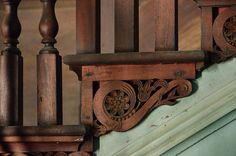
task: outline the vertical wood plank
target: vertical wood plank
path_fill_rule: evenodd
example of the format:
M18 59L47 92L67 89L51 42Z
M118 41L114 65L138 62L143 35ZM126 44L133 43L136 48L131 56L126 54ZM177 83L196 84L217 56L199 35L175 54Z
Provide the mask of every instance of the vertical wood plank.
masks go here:
M93 82L89 81L82 81L81 84L81 123L87 125L93 125L93 107L92 109L93 101Z
M135 20L134 15L135 10L134 9L134 0L115 0L115 51L118 52L122 52L135 51L135 47L134 34L135 30L134 29Z
M139 52L154 52L155 50L155 5L154 0L139 0L139 24L138 22L139 28L139 32L138 30L139 36L138 35L139 40L138 44L139 46Z
M38 78L37 83L38 93L37 91L38 97L37 101L38 105L38 121L39 125L53 125L62 124L62 103L61 72L61 58L59 55L51 54L39 54L37 57L37 76Z
M77 15L76 16L76 31L77 49L77 53L96 53L97 49L97 36L96 27L98 27L96 19L97 17L97 0L77 0L76 3L77 7L76 8Z
M202 7L201 19L202 25L201 23L202 37L201 44L202 50L209 51L213 51L213 35L212 37L213 29L213 9L210 7Z
M178 50L178 27L177 20L178 16L177 9L177 0L155 0L156 20L156 51L164 50L162 51L169 50Z
M101 27L100 35L101 37L101 41L100 45L101 49L101 53L114 53L115 47L115 0L101 0L100 4L101 4L101 23L100 21Z

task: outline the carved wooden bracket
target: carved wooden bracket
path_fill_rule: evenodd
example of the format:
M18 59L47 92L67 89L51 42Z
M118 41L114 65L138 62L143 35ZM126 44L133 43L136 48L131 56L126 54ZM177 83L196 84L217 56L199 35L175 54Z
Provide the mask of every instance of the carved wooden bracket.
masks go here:
M94 135L99 136L111 131L126 131L136 126L148 114L154 109L162 105L174 105L178 99L191 95L192 89L191 79L195 79L197 71L203 68L205 56L204 52L200 51L195 51L193 52L164 52L142 53L96 54L79 54L65 57L64 62L70 66L70 69L77 73L79 78L82 82L81 121L84 124L94 126Z
M103 83L96 93L94 99L93 105L94 113L96 118L94 121L95 135L98 136L102 135L110 131L126 131L132 128L138 124L144 117L154 109L162 105L171 105L175 104L177 99L190 95L192 91L192 85L190 81L182 79L177 79L168 81L166 80L149 80L145 81L137 80L127 82L123 81L107 81Z
M209 53L210 60L212 63L221 62L226 60L236 55L236 33L235 29L236 25L236 5L234 1L225 1L217 0L213 1L203 0L195 0L198 4L202 11L202 49L208 51Z

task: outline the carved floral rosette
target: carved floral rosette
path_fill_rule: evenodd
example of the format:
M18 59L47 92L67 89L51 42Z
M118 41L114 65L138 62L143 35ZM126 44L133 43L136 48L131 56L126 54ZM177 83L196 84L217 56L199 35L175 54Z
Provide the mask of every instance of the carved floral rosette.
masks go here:
M93 106L96 119L94 122L95 130L95 136L99 136L104 134L110 131L126 131L132 128L138 124L145 116L155 108L162 105L171 105L175 104L177 99L188 96L192 91L192 87L191 83L187 80L181 79L169 81L165 80L151 80L143 81L139 80L131 81L110 81L103 83L96 93L94 99Z

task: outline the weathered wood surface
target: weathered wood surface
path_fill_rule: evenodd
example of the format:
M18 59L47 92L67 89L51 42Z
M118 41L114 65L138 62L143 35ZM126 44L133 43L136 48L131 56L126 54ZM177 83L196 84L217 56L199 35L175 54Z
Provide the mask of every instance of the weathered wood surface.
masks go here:
M177 20L178 16L177 9L177 0L157 0L155 1L156 11L155 17L156 15L156 45L155 49L156 51L165 50L178 50L178 27Z
M236 5L236 1L234 0L195 0L198 4L198 5L202 7L206 6L210 7L208 6L218 7L222 7Z
M213 12L213 8L209 7L204 7L202 8L201 17L201 24L202 22L201 29L202 30L201 34L202 32L201 36L202 34L201 40L202 38L201 42L201 46L202 50L209 51L213 51L213 35L212 37L213 30L213 26L212 22L214 17Z
M76 2L77 4L77 11L76 16L77 14L76 21L76 25L77 31L76 29L77 39L77 53L96 53L98 48L97 49L98 44L97 35L97 28L99 27L97 23L97 13L98 9L97 5L98 1L96 0L80 0Z
M135 32L135 28L133 28L138 26L136 24L135 26L134 6L135 0L115 0L115 51L118 52L122 52L135 51L135 37L134 39Z
M87 54L73 55L69 55L64 57L64 63L68 64L69 65L75 65L79 66L86 65L99 65L130 64L145 64L166 63L183 63L196 62L200 62L204 61L205 57L205 53L202 51L188 51L184 52L178 51L167 51L163 52L155 52L135 53L122 53L110 54L106 54L100 55L102 54Z
M84 126L83 125L77 126L68 126L64 125L62 126L42 126L44 127L36 126L29 126L23 127L15 126L1 127L0 130L0 135L3 136L42 136L73 136L84 135L89 130Z
M158 79L174 79L178 78L191 79L195 79L196 77L196 65L193 63L186 63L184 64L163 64L143 65L141 64L137 65L113 65L105 66L107 65L93 66L86 66L82 67L82 76L81 76L83 81L105 81L114 80L112 81L119 80L137 80Z
M38 97L37 101L38 105L38 125L53 125L62 124L62 85L61 58L58 51L53 45L57 42L55 38L57 35L59 28L55 13L55 6L56 0L45 0L41 1L43 5L43 10L42 15L39 26L40 33L42 37L42 42L44 46L39 53L37 57L37 91Z
M93 125L93 110L92 106L93 102L93 82L89 82L83 81L81 85L81 92L82 90L81 95L81 114L80 119L81 117L81 123L87 125Z
M23 59L20 51L17 47L18 42L18 38L21 33L21 25L17 14L19 3L20 5L20 0L15 0L14 3L10 0L2 0L2 4L4 8L4 17L2 21L1 28L4 46L0 54L0 126L6 126L23 125L23 113L22 109L23 101Z
M101 27L100 34L101 38L100 45L100 49L101 53L114 53L115 51L115 0L101 0L100 3L101 7L100 12L101 10L100 18L101 22L100 23Z
M135 33L138 33L138 51L141 52L154 52L155 50L155 33L156 25L155 18L156 20L155 11L155 1L153 0L139 0L138 13L138 32Z

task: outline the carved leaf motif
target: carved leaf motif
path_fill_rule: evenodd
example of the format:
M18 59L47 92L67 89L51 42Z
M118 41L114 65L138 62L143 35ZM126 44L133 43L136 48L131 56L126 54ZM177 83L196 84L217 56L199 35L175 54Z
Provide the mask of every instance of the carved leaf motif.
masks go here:
M187 96L191 93L192 89L191 83L188 80L179 79L168 82L165 80L147 80L146 82L142 81L132 81L134 85L138 85L138 90L134 93L134 89L129 83L121 81L108 82L99 89L95 95L94 100L94 113L97 118L94 123L95 133L96 136L102 135L112 130L117 131L126 131L132 128L138 124L147 114L155 108L164 105L172 105L176 103L176 99L181 98ZM136 98L135 94L139 95L136 97L140 100L136 102ZM127 112L122 112L128 110Z

